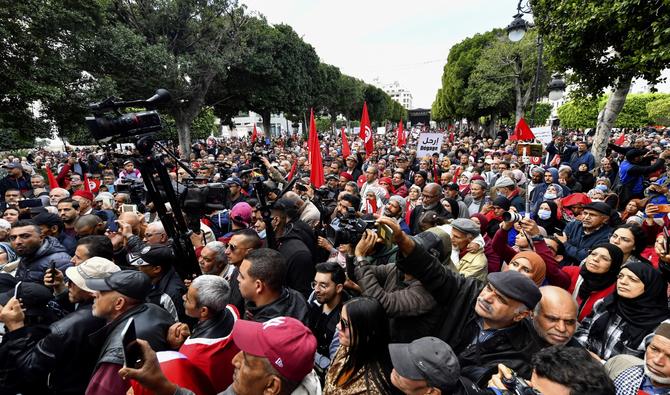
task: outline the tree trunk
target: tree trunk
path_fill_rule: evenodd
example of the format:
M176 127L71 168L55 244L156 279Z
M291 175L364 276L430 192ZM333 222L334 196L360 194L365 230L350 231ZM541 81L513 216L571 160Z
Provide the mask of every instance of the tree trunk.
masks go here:
M498 119L498 115L499 114L495 113L491 115L490 121L488 127L488 133L489 137L495 139L497 133Z
M270 129L271 125L271 114L269 110L262 110L258 113L260 114L263 120L263 129L265 138L267 138L271 137L271 133Z
M191 144L191 139L190 128L191 122L186 120L182 117L176 118L175 117L175 121L178 132L178 136L180 151L180 157L188 161L190 156Z
M598 117L598 121L592 149L592 153L597 163L605 156L612 128L625 103L627 95L631 87L632 79L628 79L617 84L615 91L609 97L604 109L600 113Z

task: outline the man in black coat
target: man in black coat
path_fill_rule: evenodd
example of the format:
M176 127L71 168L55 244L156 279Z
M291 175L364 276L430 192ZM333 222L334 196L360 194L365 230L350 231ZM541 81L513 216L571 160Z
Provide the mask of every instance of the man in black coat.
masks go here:
M517 272L509 271L489 274L487 285L471 277L464 277L443 267L440 261L426 251L410 237L403 233L395 221L380 217L379 222L387 225L391 228L400 252L396 264L400 270L418 279L444 309L435 335L450 344L459 359L463 375L479 385L484 385L497 370L497 364L503 363L514 370L522 377L530 378L531 370L531 358L541 347L530 321L526 319L541 298L541 294L537 286L527 277Z

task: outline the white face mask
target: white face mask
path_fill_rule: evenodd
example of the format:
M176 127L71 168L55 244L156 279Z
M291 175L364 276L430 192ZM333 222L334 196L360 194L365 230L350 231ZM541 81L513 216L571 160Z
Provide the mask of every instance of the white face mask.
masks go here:
M543 220L546 220L550 218L551 216L551 211L549 210L545 210L542 209L538 210L538 217Z
M266 229L261 230L263 231L257 232L259 237L262 239L265 239L266 237Z
M545 193L544 195L544 199L549 200L553 200L557 198L557 195L552 193Z

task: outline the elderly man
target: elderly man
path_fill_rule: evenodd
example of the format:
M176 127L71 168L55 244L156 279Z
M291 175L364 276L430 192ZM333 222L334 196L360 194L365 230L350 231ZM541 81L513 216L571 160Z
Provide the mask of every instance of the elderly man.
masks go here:
M379 222L388 226L393 230L394 240L399 249L397 264L399 270L417 278L443 308L436 331L438 337L450 344L458 356L463 376L480 385L484 384L496 370L499 362L509 366L523 378L531 378L531 358L542 346L527 319L543 295L533 281L517 271L496 272L487 275L488 284L471 277L464 277L444 268L439 260L426 251L423 247L401 231L397 223L391 219L380 217Z
M232 333L233 341L241 350L232 361L236 373L234 383L223 394L253 395L258 394L313 394L320 393L320 383L312 368L316 342L309 329L293 318L287 317L279 317L263 324L240 320L235 323ZM119 376L136 380L156 395L194 395L194 392L178 386L168 381L161 371L156 355L145 341L138 340L143 354L143 360L147 361L140 369L124 368L119 372Z
M606 369L616 388L616 395L655 394L670 394L670 323L662 322L653 333L646 338L646 350L643 360L630 355L621 354L609 359L605 365Z
M170 314L162 308L153 304L144 302L152 287L151 281L147 275L138 271L130 270L121 270L104 279L90 278L85 280L86 287L96 293L92 311L94 316L105 319L107 323L105 327L91 336L101 341L102 347L96 364L85 394L125 394L130 386L130 382L122 380L117 373L124 364L122 337L122 332L128 320L133 317L137 338L147 340L152 348L161 351L169 348L166 338L167 333L174 320Z
M559 287L546 285L540 288L542 295L541 301L537 304L532 318L534 327L538 335L549 345L566 345L575 347L579 347L579 343L572 339L577 327L577 315L578 307L576 302L572 297L570 293Z
M78 190L73 195L73 199L78 202L80 207L79 214L82 215L93 214L92 203L95 197L90 191Z
M55 188L49 191L49 203L50 205L55 207L62 200L71 197L69 193L66 189L62 188Z
M421 231L420 226L421 219L424 213L428 211L434 211L437 215L446 217L449 215L448 212L440 202L443 195L442 187L436 183L430 183L425 186L422 191L422 204L413 210L410 216L410 222L409 226L413 235L417 234Z
M525 200L520 194L520 190L517 185L515 181L511 178L506 176L502 176L497 179L495 184L495 188L497 193L507 198L510 202L511 206L515 207L518 212L525 212Z
M569 223L565 228L563 235L556 236L560 241L564 243L566 252L565 259L573 264L578 264L586 258L593 246L608 241L613 229L608 224L612 210L610 206L603 202L593 202L584 206L581 221L574 221Z
M206 244L201 251L198 262L202 273L209 275L214 275L222 277L229 281L234 268L234 266L228 264L228 260L226 254L226 246L223 242L215 241Z
M470 219L458 218L451 223L452 263L449 268L463 276L476 278L482 281L486 281L488 261L484 253L484 249L481 247L474 251L469 251L468 247L480 234L480 226Z
M485 181L481 180L475 180L470 183L470 194L464 198L464 204L468 207L469 215L472 215L481 212L482 208L486 205L486 199L487 185Z
M143 243L147 244L156 245L167 245L169 242L169 238L161 221L156 221L147 225L146 229L144 233Z

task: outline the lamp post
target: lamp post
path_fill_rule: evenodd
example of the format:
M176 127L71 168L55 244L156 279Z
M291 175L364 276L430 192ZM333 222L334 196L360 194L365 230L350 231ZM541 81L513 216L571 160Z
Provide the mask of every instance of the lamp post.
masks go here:
M535 26L531 23L522 18L524 14L531 14L532 10L528 2L523 7L523 0L519 0L517 7L517 14L513 15L513 20L506 28L510 41L517 42L521 40L525 35L526 31ZM537 63L535 76L533 84L533 98L531 112L530 127L535 126L535 111L538 98L539 83L542 78L542 74L543 66L542 62L543 50L543 42L542 37L538 34L536 43L538 51L537 58ZM565 83L560 79L560 75L556 74L553 78L549 85L550 92L549 97L551 101L561 100L565 87Z

